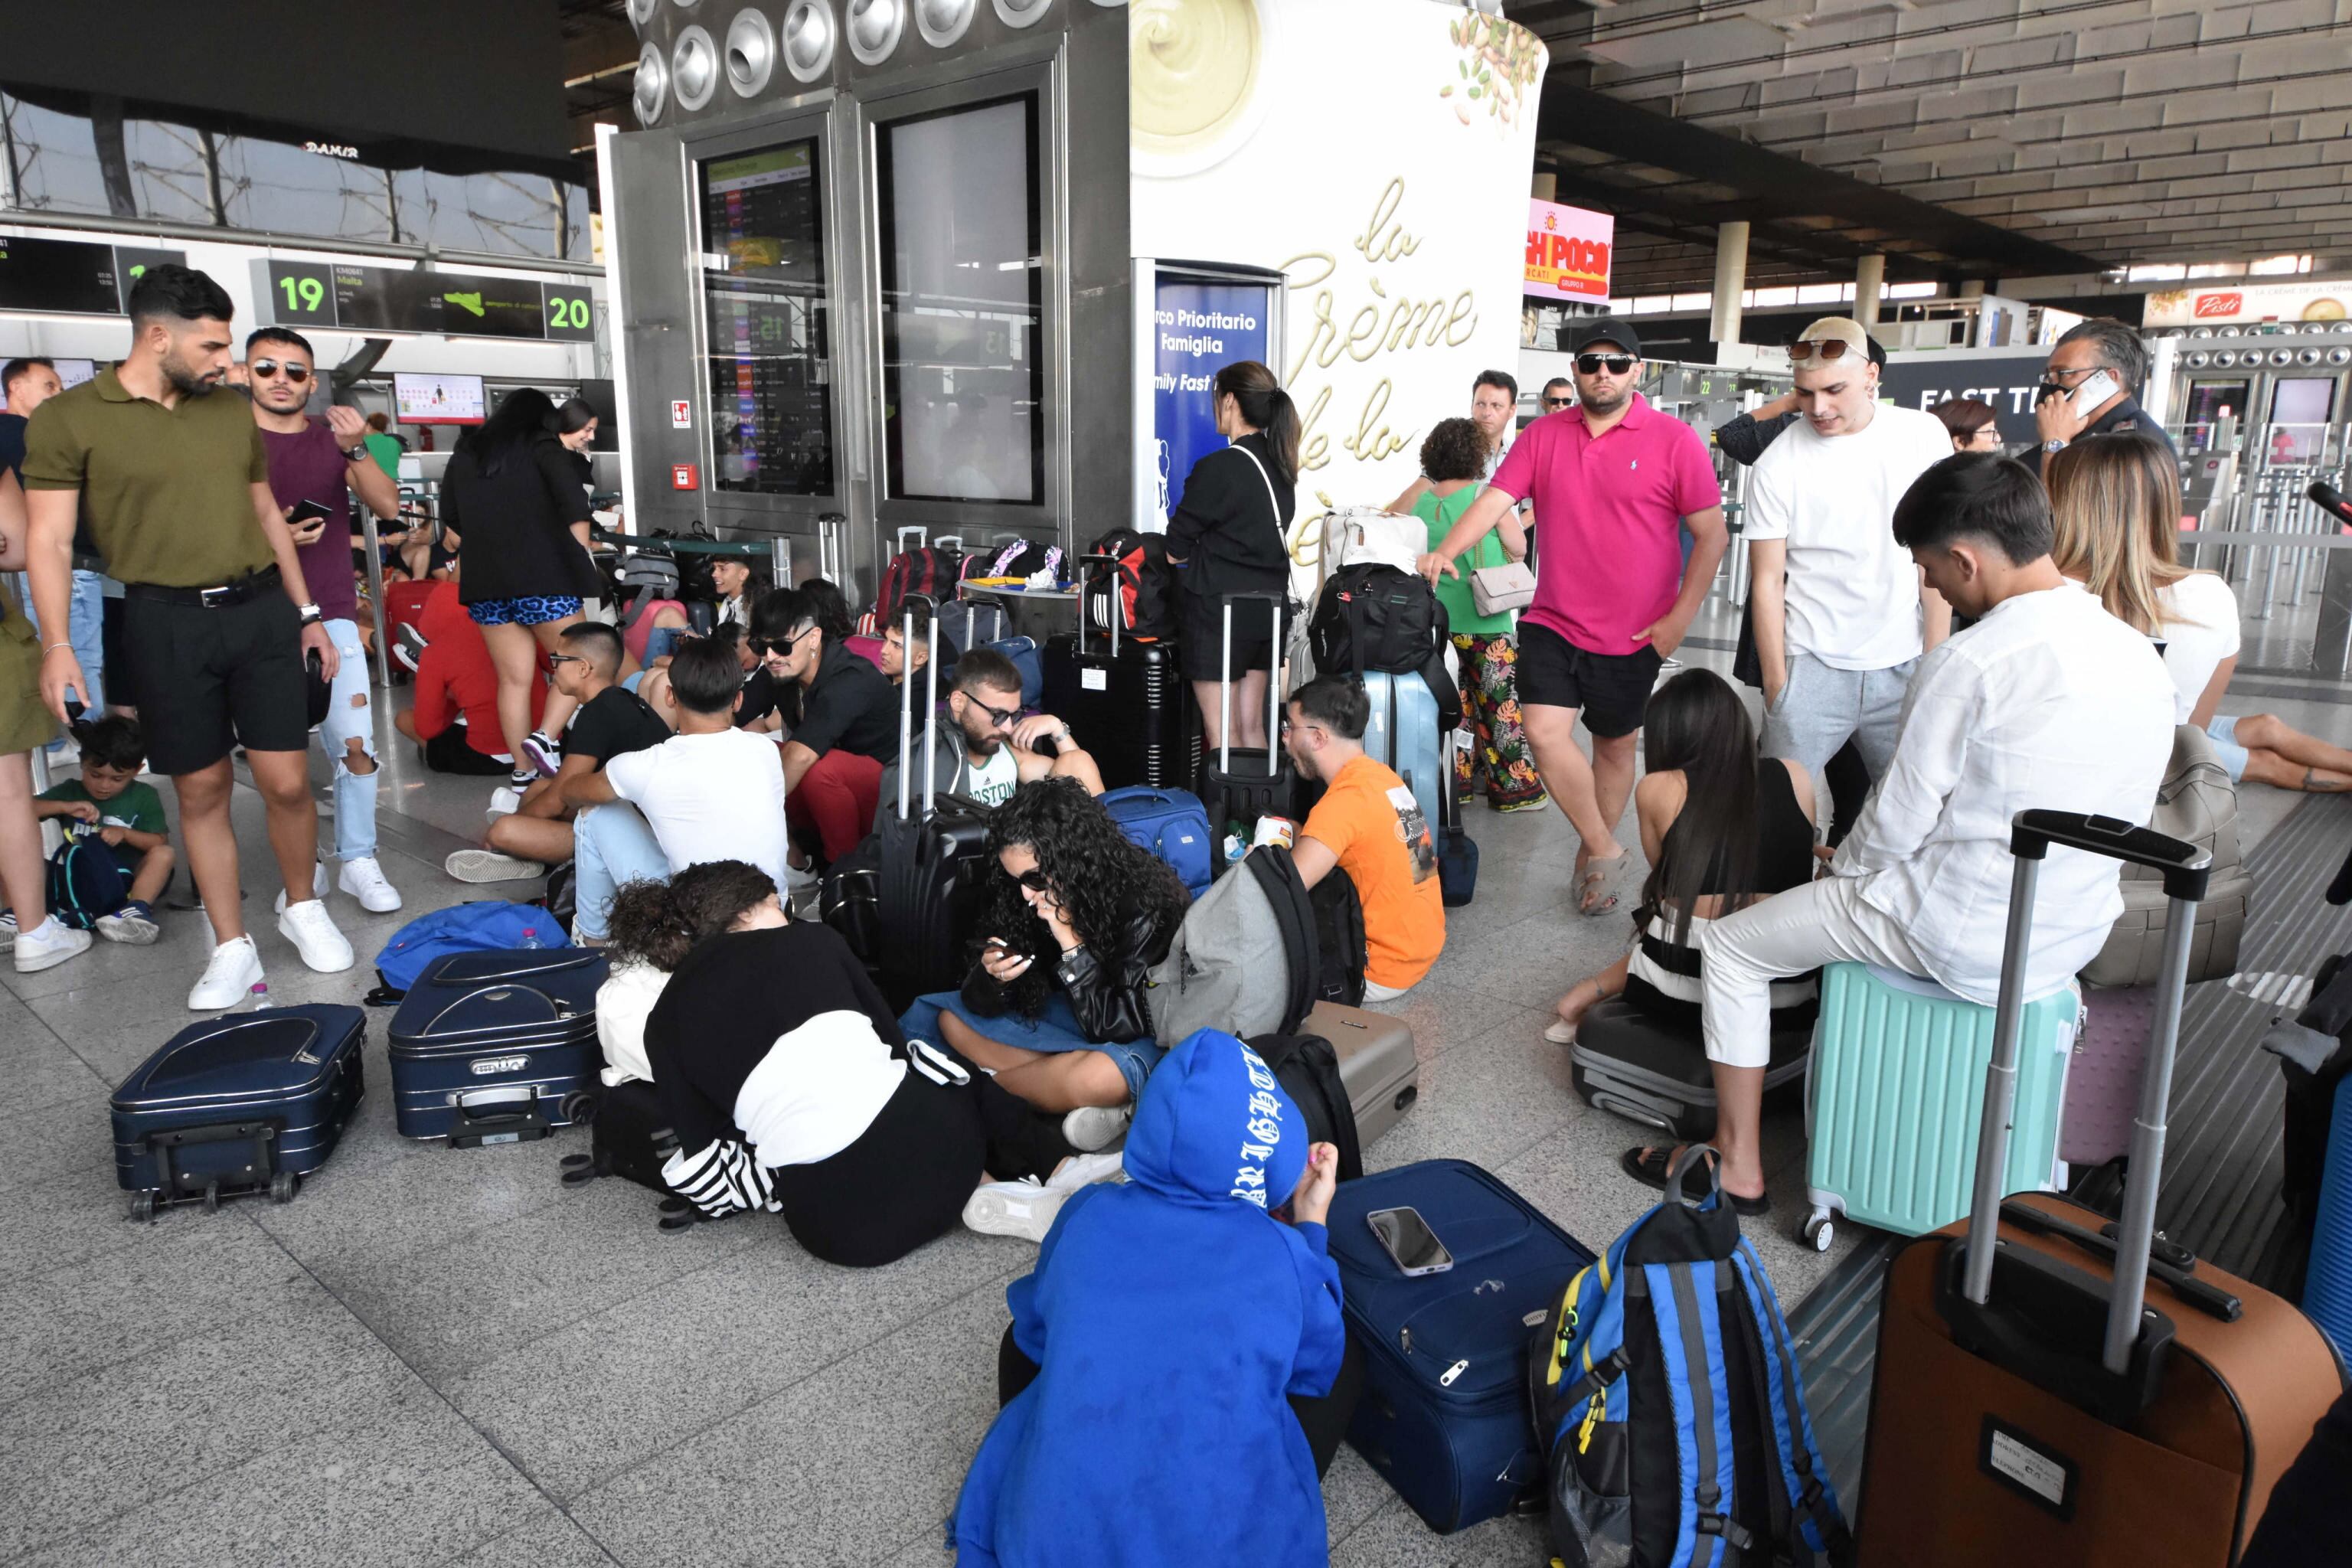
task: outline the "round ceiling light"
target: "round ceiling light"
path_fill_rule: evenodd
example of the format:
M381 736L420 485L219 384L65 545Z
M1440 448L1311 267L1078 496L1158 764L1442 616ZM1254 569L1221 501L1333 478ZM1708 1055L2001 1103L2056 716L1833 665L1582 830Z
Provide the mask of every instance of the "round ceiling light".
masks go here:
M993 0L994 8L1001 20L1010 26L1017 28L1027 27L1042 20L1051 7L1052 0Z
M957 43L968 29L977 8L977 0L914 0L915 16L919 32L927 43L936 47L946 47Z
M718 51L708 31L699 26L687 27L678 37L672 52L672 77L679 107L687 110L698 110L709 105L716 91L720 70Z
M2295 357L2298 363L2307 366L2315 366L2320 363L2324 356L2319 349L2308 348L2299 352Z
M634 26L640 31L652 20L658 7L659 0L628 0L627 11Z
M2207 353L2201 351L2189 353L2187 357L2187 363L2190 368L2201 368L2208 363L2210 356Z
M2282 349L2272 352L2270 358L2271 365L2282 367L2292 365L2295 357L2292 351Z
M2224 350L2214 354L2211 363L2218 368L2229 368L2233 366L2239 362L2236 352Z
M861 63L871 67L884 62L896 47L903 32L905 18L905 0L852 0L846 26L851 54Z
M2189 334L2191 338L2202 340L2210 339L2214 336L2213 328L2201 326L2192 330Z
M2339 367L2352 363L2352 348L2337 347L2326 351L2326 360L2329 364Z
M641 124L651 126L658 121L666 105L668 91L669 66L659 43L648 42L643 47L635 76L632 98L633 110Z
M776 56L774 33L765 13L754 6L740 11L728 29L724 56L726 75L732 89L740 97L753 98L765 89L772 75Z
M835 39L834 14L824 0L794 0L786 14L783 28L783 56L788 70L799 82L815 81L828 71L833 60Z

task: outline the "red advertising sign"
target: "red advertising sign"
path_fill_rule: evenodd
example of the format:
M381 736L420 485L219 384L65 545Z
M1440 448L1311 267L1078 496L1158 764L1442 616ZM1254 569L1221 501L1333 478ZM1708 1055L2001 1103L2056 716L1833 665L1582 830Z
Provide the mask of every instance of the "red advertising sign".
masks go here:
M1531 200L1525 256L1523 291L1528 295L1574 300L1606 300L1610 296L1610 270L1613 239L1613 216L1559 204Z
M2231 319L2241 313L2244 307L2244 296L2237 292L2199 294L2195 300L2194 314L2200 319Z

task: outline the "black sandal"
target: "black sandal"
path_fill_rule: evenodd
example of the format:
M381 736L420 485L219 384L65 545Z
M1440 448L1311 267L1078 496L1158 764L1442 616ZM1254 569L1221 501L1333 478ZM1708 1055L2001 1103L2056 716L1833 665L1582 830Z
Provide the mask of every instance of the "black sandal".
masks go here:
M1677 1149L1643 1146L1628 1150L1621 1158L1621 1168L1632 1177L1654 1189L1666 1192ZM1761 1217L1769 1214L1769 1193L1750 1197L1733 1194L1717 1186L1717 1190L1738 1215L1748 1217ZM1712 1171L1713 1157L1708 1158Z

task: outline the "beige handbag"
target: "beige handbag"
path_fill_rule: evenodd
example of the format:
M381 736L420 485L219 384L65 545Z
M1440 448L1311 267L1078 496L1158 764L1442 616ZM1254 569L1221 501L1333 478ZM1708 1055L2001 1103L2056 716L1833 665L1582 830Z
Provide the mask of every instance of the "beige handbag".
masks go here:
M1469 574L1473 605L1481 616L1524 610L1531 604L1536 595L1537 580L1534 572L1522 562L1507 562L1499 564L1476 567Z
M2252 878L2244 869L2237 831L2238 798L2209 736L2195 725L2178 726L2172 755L2147 825L2156 831L2210 850L2212 858L2208 893L2198 908L2188 979L2191 983L2224 978L2234 972L2248 910ZM2126 866L2121 882L2126 907L2099 953L2083 972L2083 979L2103 987L2155 985L2159 974L2168 908L2159 872Z

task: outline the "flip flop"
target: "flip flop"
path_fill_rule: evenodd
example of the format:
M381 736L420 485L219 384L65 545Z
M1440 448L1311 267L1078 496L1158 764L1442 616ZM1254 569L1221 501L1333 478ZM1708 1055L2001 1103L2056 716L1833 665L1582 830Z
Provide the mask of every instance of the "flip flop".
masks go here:
M1588 861L1578 876L1578 911L1582 916L1591 918L1609 914L1618 909L1620 899L1613 884L1615 877L1632 858L1629 853L1610 859ZM1597 901L1591 901L1596 893L1606 893Z
M1628 1150L1621 1158L1621 1168L1633 1178L1656 1190L1665 1191L1675 1149L1643 1146ZM1736 1194L1718 1187L1718 1191L1738 1215L1748 1217L1760 1217L1768 1215L1770 1207L1769 1193L1753 1196Z

